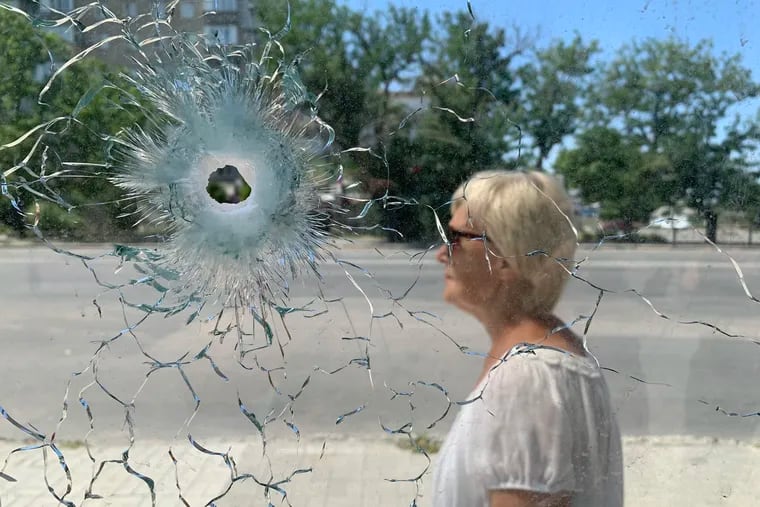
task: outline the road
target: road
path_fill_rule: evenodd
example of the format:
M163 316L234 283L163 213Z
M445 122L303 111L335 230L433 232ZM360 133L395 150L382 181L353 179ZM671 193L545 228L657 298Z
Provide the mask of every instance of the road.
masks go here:
M486 350L486 337L476 321L441 303L441 270L430 253L421 259L387 244L379 250L355 248L338 251L336 256L366 269L374 278L348 264L327 263L322 269L325 304L315 300L314 280L293 283L292 307L309 305L310 311L286 314L287 333L277 317L271 319L276 344L239 358L234 330L221 339L210 334L215 322L199 320L185 326L186 314L165 318L153 314L130 333L118 334L143 314L120 304L117 293L102 290L81 262L43 248L0 248L0 339L3 346L0 379L0 406L21 423L50 434L61 417L68 385L66 418L59 428L58 439L82 440L89 420L78 400L80 391L93 413L93 439L125 438L125 413L134 421L135 435L166 438L189 431L197 438L255 434L260 430L240 411L239 400L264 428L268 437L289 436L297 429L302 434L365 435L413 423L415 432L443 435L457 410L436 385L445 387L450 401L465 399L479 371L481 358L463 352L455 343L476 352ZM760 355L757 305L746 296L730 259L709 247L606 248L580 251L578 257L588 256L560 303L558 314L568 322L580 318L574 329L582 334L586 316L593 315L599 293L592 285L606 289L587 333L588 346L605 368L621 427L626 435L690 435L753 440L759 437L760 407ZM760 250L737 249L730 252L740 265L749 289L760 293ZM128 266L116 273L114 258L90 263L103 282L123 282L138 275ZM122 294L131 301L150 302L156 295L145 289L128 288ZM0 439L25 436L6 421L0 421ZM151 371L150 357L164 363L183 360L190 364ZM266 343L260 326L252 336L242 336L253 348ZM206 358L190 361L208 344L217 371ZM351 283L345 271L363 288L376 318L370 318L369 302ZM405 298L393 303L379 286L399 298L420 277ZM90 362L100 342L116 337ZM108 247L76 249L87 254L102 252ZM363 406L361 411L337 420Z

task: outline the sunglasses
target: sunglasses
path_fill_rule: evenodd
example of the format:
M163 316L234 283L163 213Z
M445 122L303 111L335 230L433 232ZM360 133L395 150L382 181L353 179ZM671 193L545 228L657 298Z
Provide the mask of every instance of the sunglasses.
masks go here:
M449 243L453 246L456 245L461 245L463 240L483 240L485 237L485 233L479 234L466 232L457 230L450 227L449 226L447 235Z

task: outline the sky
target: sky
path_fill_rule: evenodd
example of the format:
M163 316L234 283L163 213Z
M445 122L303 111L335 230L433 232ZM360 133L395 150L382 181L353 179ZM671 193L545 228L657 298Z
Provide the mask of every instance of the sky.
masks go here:
M524 31L539 29L539 43L547 43L553 39L570 39L576 30L586 39L597 39L608 52L603 56L608 56L623 44L638 38L654 37L665 38L672 35L694 42L706 38L712 39L717 53L741 54L745 65L753 70L753 77L760 81L760 32L757 27L760 16L760 0L529 0L521 2L506 0L471 0L472 9L477 20L487 21L491 25L508 29L516 25ZM467 9L467 0L338 0L354 9L372 12L386 9L389 4L419 8L434 14L442 12Z

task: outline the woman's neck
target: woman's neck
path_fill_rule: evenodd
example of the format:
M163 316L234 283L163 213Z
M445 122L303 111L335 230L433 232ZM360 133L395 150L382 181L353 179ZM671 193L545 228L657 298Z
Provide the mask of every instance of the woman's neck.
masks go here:
M549 314L544 316L495 319L484 324L491 339L491 346L488 354L484 362L484 367L479 381L483 379L493 367L503 360L504 356L515 346L521 343L527 343L553 346L580 355L586 355L580 339L566 327L558 317Z

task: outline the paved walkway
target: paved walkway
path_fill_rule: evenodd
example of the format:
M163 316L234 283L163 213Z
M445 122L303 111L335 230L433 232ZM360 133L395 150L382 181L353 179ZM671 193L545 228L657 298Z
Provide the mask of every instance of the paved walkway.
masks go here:
M209 451L228 452L239 474L251 473L259 482L272 484L290 478L290 482L280 484L293 507L408 506L415 498L419 506L429 505L430 471L425 472L428 463L423 455L398 447L392 440L330 439L303 439L299 442L282 440L268 442L264 458L260 442L202 443ZM755 506L760 492L760 446L743 443L674 437L625 439L626 487L626 506ZM155 480L156 506L182 506L177 487L177 481L187 505L206 505L230 486L232 477L223 457L201 453L185 441L175 441L171 451L178 464L176 469L169 454L169 443L138 441L130 454L129 464L136 471ZM92 464L82 443L70 443L61 449L71 471L73 490L65 498L76 505L151 506L150 490L144 481L128 473L120 463L106 463L90 492L103 498L82 500L97 466ZM0 478L0 507L40 507L60 505L47 490L44 479L42 451L35 450L11 454L3 471L17 482ZM235 482L227 495L214 504L220 506L267 505L264 487L251 478ZM59 495L67 489L64 472L53 455L48 453L48 481ZM122 447L93 445L91 449L97 462L121 459ZM19 442L1 441L0 456L4 459ZM280 493L270 490L270 499L273 505L287 505ZM413 479L421 475L419 482L391 482L386 479ZM298 469L311 471L290 475Z

